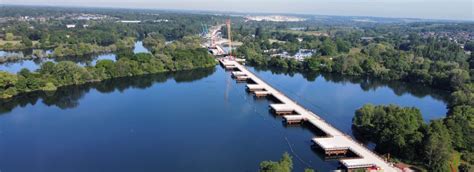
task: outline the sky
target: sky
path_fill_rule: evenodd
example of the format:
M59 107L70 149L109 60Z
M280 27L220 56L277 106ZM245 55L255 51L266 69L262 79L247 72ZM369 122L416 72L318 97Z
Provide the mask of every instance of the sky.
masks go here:
M462 20L469 20L474 21L474 0L0 0L0 4L37 5L60 6L108 7L133 8L167 9L188 10L204 10L221 11L244 12L283 13L308 14L328 15L351 16L365 16L388 17L411 18L439 19Z

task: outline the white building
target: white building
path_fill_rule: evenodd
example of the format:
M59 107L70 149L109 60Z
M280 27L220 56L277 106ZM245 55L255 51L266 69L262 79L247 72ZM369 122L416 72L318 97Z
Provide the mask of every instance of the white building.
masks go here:
M122 20L117 22L126 23L139 23L142 21L136 20Z
M300 49L294 56L295 59L301 61L305 59L306 58L312 57L315 52L315 50L305 49Z
M65 26L68 28L75 28L77 26L74 24L69 24Z
M291 58L291 57L288 52L284 51L285 52L274 54L272 54L271 57L278 57L287 58Z

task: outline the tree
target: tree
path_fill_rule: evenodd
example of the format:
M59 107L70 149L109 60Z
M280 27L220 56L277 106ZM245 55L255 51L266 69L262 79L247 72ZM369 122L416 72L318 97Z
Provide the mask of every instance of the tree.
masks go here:
M44 87L43 86L42 90L49 91L53 91L57 90L57 88L53 83L49 82L47 83L46 83Z
M164 47L165 49L166 41L166 40L164 36L160 34L156 33L150 33L143 41L143 45L151 49L153 53L163 53Z
M272 161L264 161L260 163L260 167L259 171L264 172L291 172L293 168L293 166L292 157L286 152L285 152L280 160L281 161L276 162Z
M22 37L21 41L21 45L22 43L25 47L30 48L34 45L33 44L31 40L27 37Z
M427 133L424 140L425 147L424 148L424 156L426 164L428 167L429 171L449 171L449 164L448 164L451 154L452 147L451 146L451 141L448 129L443 124L441 120L437 120L431 122L428 128Z
M346 53L350 51L350 44L346 41L343 40L339 38L337 40L336 38L336 43L337 51L341 53Z
M105 60L98 60L95 67L98 71L98 75L102 78L104 79L111 78L115 75L115 66L114 61L107 59L103 59Z
M474 41L470 41L468 42L464 45L464 49L467 51L469 51L474 52Z
M317 58L312 57L310 58L305 59L305 69L307 69L311 71L319 71L320 69L321 63L319 59Z
M40 74L45 75L49 75L53 74L55 65L56 64L50 61L49 61L47 62L46 62L42 64L41 65L39 70Z
M90 74L88 72L85 68L79 66L73 62L67 61L62 61L64 62L60 62L55 65L53 71L53 75L56 80L59 84L60 85L64 85L79 84L87 82L90 78Z
M474 149L471 145L474 145L474 107L465 105L460 106L455 106L449 114L445 121L445 125L448 127L450 135L452 139L452 145L459 150L468 150L473 151Z
M9 72L0 71L0 89L6 89L13 86L17 83L18 79L16 75L8 73Z
M6 33L5 37L6 41L13 41L14 37L13 33Z
M16 90L15 86L18 82L18 78L16 75L1 71L0 72L0 98L9 98L17 94L17 90Z
M323 42L320 50L322 55L326 56L330 56L335 54L336 52L336 46L332 40L330 39L325 39Z
M456 91L451 94L451 98L450 105L452 107L459 105L469 105L474 106L474 92L469 90L458 90L460 91Z
M257 27L255 30L255 34L254 34L256 38L261 38L263 34L262 32L262 28L261 27Z
M449 72L449 78L451 87L456 88L463 86L466 82L470 81L470 79L469 72L465 70L459 69L454 69Z
M268 65L273 67L286 69L288 68L288 64L283 58L279 57L272 57L269 62Z

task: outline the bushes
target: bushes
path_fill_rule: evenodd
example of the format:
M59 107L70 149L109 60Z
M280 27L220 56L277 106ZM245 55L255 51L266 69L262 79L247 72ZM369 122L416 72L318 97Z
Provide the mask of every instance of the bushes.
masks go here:
M87 82L91 80L91 76L89 72L84 68L79 66L73 62L68 61L64 61L56 64L53 68L52 73L52 77L56 82L55 84L59 86L66 85L74 85L81 84Z
M264 161L260 163L260 167L259 171L262 172L291 172L293 168L293 165L292 158L289 154L285 152L282 157L278 162L270 161Z
M15 87L18 81L18 77L17 76L6 72L0 71L0 98L9 98L17 94L17 91Z
M116 51L117 50L117 46L113 45L105 46L100 46L96 44L82 43L77 43L79 44L67 45L61 44L54 49L53 55L57 57L74 56L80 56L97 53L108 52ZM124 45L120 44L122 45L120 46L126 46Z
M173 58L175 65L176 70L188 70L197 67L203 67L210 66L215 64L215 62L213 58L208 58L209 55L206 49L198 48L200 49L190 49L192 50L186 49L180 49L170 54Z

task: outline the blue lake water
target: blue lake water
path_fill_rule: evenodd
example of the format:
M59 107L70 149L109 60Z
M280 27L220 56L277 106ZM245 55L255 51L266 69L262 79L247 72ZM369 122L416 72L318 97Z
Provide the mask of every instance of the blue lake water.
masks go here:
M34 71L40 68L40 65L45 62L50 61L56 62L63 61L72 61L82 66L91 65L95 65L98 60L104 60L106 59L115 61L117 59L116 54L112 53L104 53L106 54L101 54L85 56L77 57L65 57L50 59L47 58L22 60L11 62L4 63L0 64L0 71L6 71L12 73L16 73L20 71L24 68L31 70L29 71ZM136 41L133 51L135 53L147 53L149 52L143 45L142 41ZM18 55L23 55L28 54L27 52L17 51L0 51L0 58L5 56ZM52 53L49 50L48 53Z
M134 46L133 52L136 53L149 53L150 51L146 48L144 46L142 41L137 41Z
M27 60L23 60L14 62L9 62L1 64L0 65L0 71L6 71L12 73L16 73L20 71L24 68L28 69L31 71L38 70L41 64L42 63L48 61L53 61L50 59L31 59Z
M321 171L335 170L339 165L337 161L326 160L310 148L313 132L303 127L285 127L282 123L282 119L271 114L268 107L270 102L264 99L256 99L245 91L245 84L238 84L220 67L215 68L111 80L79 86L64 87L53 93L33 93L20 96L8 101L0 101L0 171L86 171L90 172L101 171L257 171L260 162L264 160L278 160L284 152L289 152L293 157L295 171L301 171L308 166ZM378 81L361 80L333 75L288 75L256 70L252 68L258 75L308 108L314 111L341 130L349 133L354 110L366 103L383 104L393 103L420 108L426 120L443 117L446 111L445 96L443 91L420 88L397 82L386 83Z
M15 56L23 56L24 54L23 52L19 51L0 51L0 57Z

